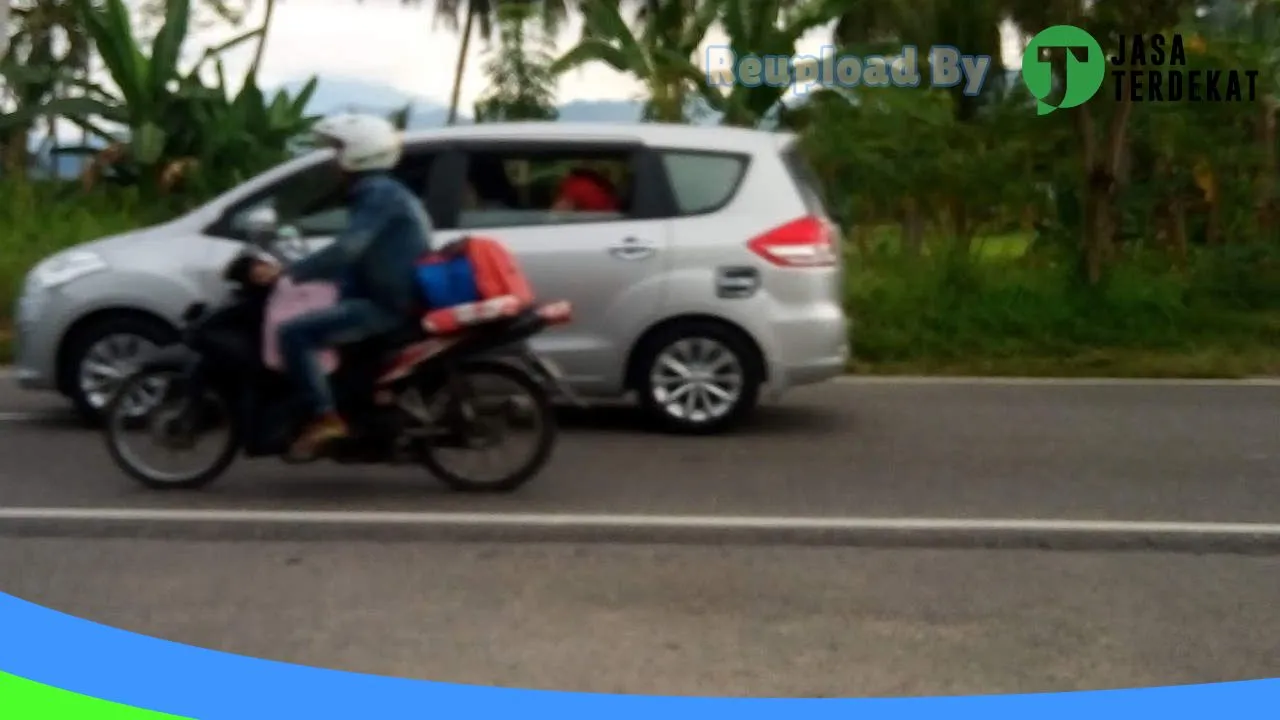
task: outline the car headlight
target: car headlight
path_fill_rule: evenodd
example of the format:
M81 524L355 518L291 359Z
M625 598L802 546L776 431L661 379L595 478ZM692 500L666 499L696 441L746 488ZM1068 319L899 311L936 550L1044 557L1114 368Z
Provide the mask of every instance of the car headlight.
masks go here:
M97 253L84 250L70 250L54 256L42 262L32 271L29 281L33 288L46 289L62 285L86 275L107 269L107 262Z

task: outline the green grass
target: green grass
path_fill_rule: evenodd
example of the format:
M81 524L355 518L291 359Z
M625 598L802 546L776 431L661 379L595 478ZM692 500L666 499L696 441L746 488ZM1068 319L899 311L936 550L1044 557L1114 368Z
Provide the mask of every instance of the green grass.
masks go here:
M1030 235L1022 232L1008 232L1010 233L983 235L972 240L972 251L976 257L986 260L1012 259L1022 256L1027 250L1030 244ZM882 225L871 229L867 236L867 243L874 256L889 256L901 254L903 247L900 230L897 226ZM947 244L946 240L933 237L926 240L923 252L928 255L940 252Z
M870 235L871 256L862 257L850 247L846 303L853 318L854 373L1061 376L1228 377L1280 373L1280 249L1236 248L1195 256L1187 268L1175 269L1159 257L1125 260L1101 288L1082 288L1064 263L1028 253L1029 237L1021 232L975 238L969 262L953 262L943 242L928 243L924 257L908 257L900 252L896 228L876 228ZM101 190L89 194L76 187L0 183L0 363L10 358L12 305L24 275L36 262L61 248L164 220L166 210L144 202L127 190Z
M13 305L25 274L40 260L61 249L83 242L122 232L165 219L163 210L150 203L144 203L134 192L109 187L88 194L73 185L0 182L0 337L12 315Z
M986 240L970 262L954 262L939 251L919 259L888 253L850 259L847 304L854 319L855 372L987 375L1227 377L1280 373L1280 249L1236 248L1198 254L1186 268L1173 268L1161 257L1130 258L1119 264L1101 287L1084 287L1069 264L1026 254L1027 239L1008 236Z
M1280 352L1277 348L1257 346L1245 349L1223 345L1175 351L1091 350L1053 357L973 357L952 361L925 358L916 360L869 363L858 361L850 364L849 370L851 374L1016 377L1044 377L1188 379L1192 378L1237 379L1280 375Z
M975 238L973 251L981 259L991 261L1016 259L1024 255L1030 246L1030 236L1025 233L1008 233L1004 234L991 235Z

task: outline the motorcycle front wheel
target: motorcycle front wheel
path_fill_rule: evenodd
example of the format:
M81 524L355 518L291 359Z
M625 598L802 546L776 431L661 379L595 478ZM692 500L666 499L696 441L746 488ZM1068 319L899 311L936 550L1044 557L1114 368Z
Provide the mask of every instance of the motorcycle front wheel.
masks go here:
M473 493L514 491L535 477L549 460L557 438L558 430L551 397L547 390L527 372L502 362L482 362L459 367L448 380L430 389L425 395L439 422L441 434L423 449L422 461L426 468L452 490ZM489 452L516 434L525 434L524 449L510 462L491 463ZM471 467L460 469L453 460L462 460Z
M112 459L125 473L148 488L159 490L201 488L216 480L234 460L240 448L240 427L230 404L221 393L208 388L195 397L184 388L184 379L179 372L165 370L145 370L134 374L123 382L104 413L104 427L108 451ZM139 416L133 409L133 396L140 394L157 394L161 395L145 415ZM164 460L190 461L190 465L181 469L165 469ZM162 459L147 459L147 450L158 450Z

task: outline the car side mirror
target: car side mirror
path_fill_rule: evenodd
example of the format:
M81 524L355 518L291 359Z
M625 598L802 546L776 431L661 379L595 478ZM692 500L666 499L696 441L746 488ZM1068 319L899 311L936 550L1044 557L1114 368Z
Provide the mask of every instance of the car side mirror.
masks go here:
M274 240L279 230L279 217L275 208L269 205L264 205L248 212L245 217L242 226L250 241L260 245Z
M294 262L301 259L309 254L307 246L299 229L292 225L283 225L278 228L270 244L270 252L279 260L286 262Z

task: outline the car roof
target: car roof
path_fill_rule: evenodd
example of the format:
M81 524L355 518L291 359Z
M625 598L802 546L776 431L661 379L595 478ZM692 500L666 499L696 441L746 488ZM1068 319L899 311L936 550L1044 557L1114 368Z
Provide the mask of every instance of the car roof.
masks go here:
M544 121L484 123L407 131L404 137L406 143L453 140L556 140L579 141L635 141L664 147L756 153L765 150L777 150L790 145L795 139L795 134L724 126L700 126L659 123L600 123Z

